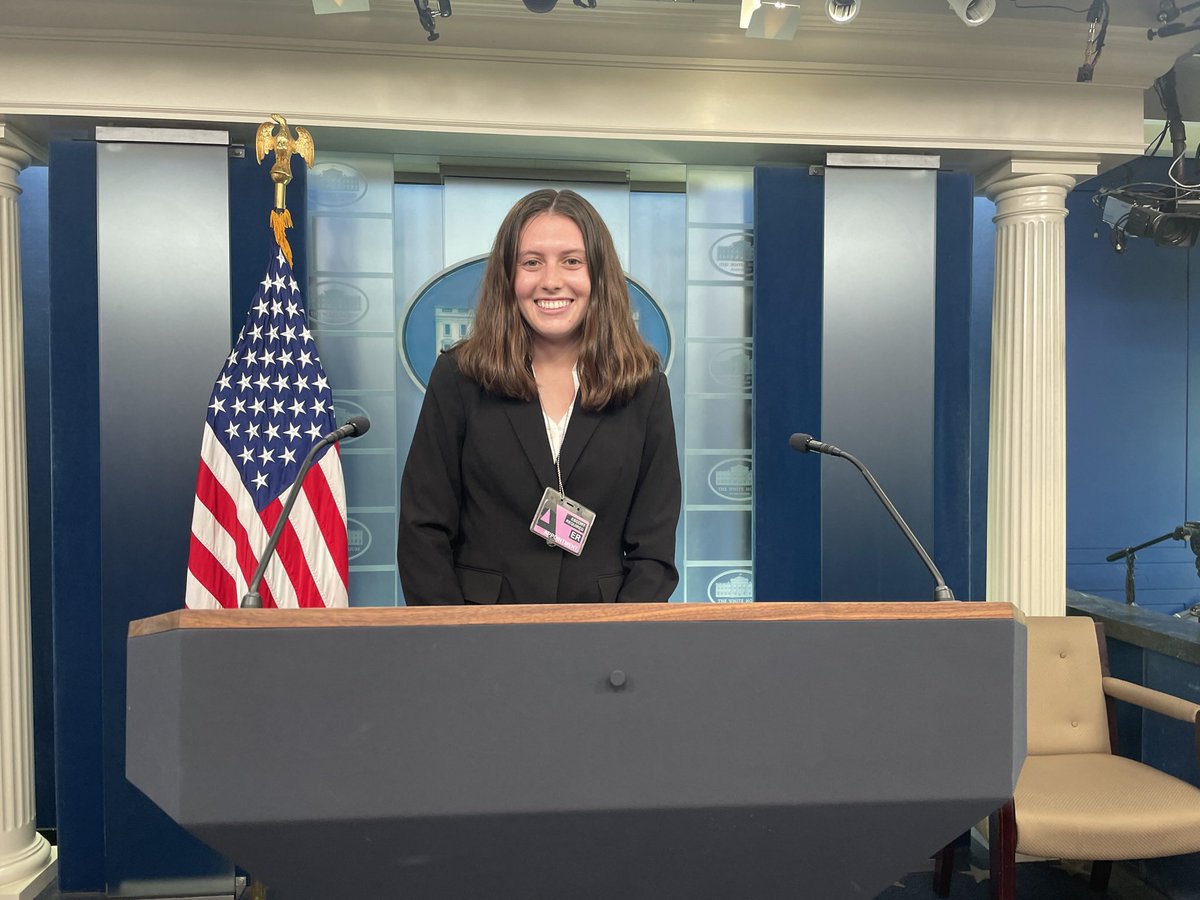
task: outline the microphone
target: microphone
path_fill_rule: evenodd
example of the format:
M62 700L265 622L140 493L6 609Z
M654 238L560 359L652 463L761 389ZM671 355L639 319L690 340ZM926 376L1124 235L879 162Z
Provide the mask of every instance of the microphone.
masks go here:
M920 542L875 479L863 464L852 455L833 445L816 440L810 434L796 433L789 438L790 447L799 452L815 452L845 459L858 469L907 539L935 580L934 601L952 601L956 599L952 591L946 584L942 575Z
M833 456L842 457L846 456L845 452L834 446L814 439L811 435L800 433L795 433L788 439L791 447L799 452L815 452Z
M299 493L304 479L317 453L327 446L348 437L363 436L370 429L370 420L364 416L354 416L343 425L315 443L302 462L298 470L287 499L245 593L240 603L240 608L261 608L262 604L258 589L268 564L273 556L285 525Z

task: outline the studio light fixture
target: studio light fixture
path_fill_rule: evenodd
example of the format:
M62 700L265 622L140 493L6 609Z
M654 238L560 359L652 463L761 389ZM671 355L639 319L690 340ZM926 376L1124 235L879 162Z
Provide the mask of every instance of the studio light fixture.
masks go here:
M437 10L431 9L430 0L414 0L421 26L427 33L427 41L435 41L439 39L434 20L437 17L450 17L452 13L450 0L437 0Z
M780 0L742 0L741 4L740 27L744 29L747 37L783 40L792 40L799 25L800 19L799 4Z
M858 16L861 6L860 0L826 0L825 11L828 18L833 22L839 24L845 24L850 22Z
M980 25L988 21L995 12L996 0L948 0L950 7L967 26L974 27Z

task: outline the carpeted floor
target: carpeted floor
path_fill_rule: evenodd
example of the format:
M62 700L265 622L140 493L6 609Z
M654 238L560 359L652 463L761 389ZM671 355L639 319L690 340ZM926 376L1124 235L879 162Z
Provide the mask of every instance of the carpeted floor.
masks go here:
M1019 900L1169 900L1164 895L1135 878L1119 865L1114 865L1108 891L1104 894L1093 893L1089 886L1090 862L1063 861L1059 862L1024 862L1017 866L1016 894ZM949 900L988 900L990 887L986 861L980 861L978 851L973 853L965 845L957 850ZM936 897L932 888L932 859L927 869L911 873L877 896L875 900L928 900Z

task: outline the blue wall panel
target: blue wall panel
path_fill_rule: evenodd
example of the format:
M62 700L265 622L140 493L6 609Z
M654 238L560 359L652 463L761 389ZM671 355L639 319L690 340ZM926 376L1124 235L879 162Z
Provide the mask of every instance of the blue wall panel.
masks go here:
M99 322L100 493L105 854L105 883L110 897L233 893L233 866L179 827L125 779L125 655L129 622L182 607L199 449L208 396L229 349L227 149L219 146L102 143L97 149L97 302Z
M801 455L790 449L787 438L794 432L820 433L822 288L824 179L809 175L807 168L755 168L755 231L753 452L755 596L760 601L811 600L821 599L820 463L813 455Z
M1104 562L1110 552L1155 538L1184 523L1190 507L1200 515L1200 503L1189 503L1189 406L1190 357L1200 346L1189 338L1189 251L1157 246L1147 239L1130 240L1127 251L1118 255L1111 247L1108 228L1092 201L1098 180L1076 190L1068 198L1066 340L1067 384L1067 499L1068 585L1076 590L1123 599L1124 562ZM1193 553L1181 542L1169 541L1138 553L1136 581L1140 605L1172 612L1200 599L1200 582L1195 575ZM1149 158L1119 171L1109 179L1163 179L1167 163Z
M96 225L95 144L55 141L50 150L50 217L51 305L50 416L53 448L52 557L54 588L55 728L59 886L66 893L104 890L103 748L102 743L100 489Z
M48 213L48 168L40 166L27 169L18 176L22 297L23 307L26 451L27 455L30 574L35 797L36 824L40 828L52 828L55 823L53 696L53 617L52 600L50 440L50 302Z
M970 475L970 506L969 517L972 548L968 589L959 597L973 600L986 599L986 552L988 447L989 437L992 299L994 290L995 230L994 222L995 204L985 198L974 198L972 210L972 251L971 318L968 337L970 357L970 442L971 452Z
M969 174L942 172L937 175L936 270L933 453L934 522L932 556L948 585L960 600L982 599L983 585L972 580L974 556L983 556L984 530L973 531L973 462L980 451L986 461L986 443L981 448L973 438L972 368L989 364L987 357L977 358L971 339L973 320L979 312L973 301L972 284L973 213L973 180ZM990 321L990 306L985 317Z

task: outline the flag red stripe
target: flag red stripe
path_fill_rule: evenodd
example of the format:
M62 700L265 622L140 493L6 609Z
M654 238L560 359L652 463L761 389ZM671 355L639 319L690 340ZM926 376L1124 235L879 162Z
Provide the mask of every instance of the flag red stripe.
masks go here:
M310 569L308 560L305 555L303 543L299 537L290 519L284 526L277 547L277 557L283 568L295 591L298 607L324 607L325 603ZM259 513L260 518L269 531L274 529L282 510L282 503L277 499Z
M188 568L191 573L196 579L223 607L236 608L238 603L234 579L224 566L198 538L193 534L191 539Z
M316 465L310 472L304 484L303 489L313 511L314 516L330 554L336 566L342 584L348 586L348 537L346 523L335 501L322 464ZM333 452L337 452L336 446Z
M236 560L226 560L222 563L226 569L231 571L235 564L242 575L242 581L248 583L257 567L258 559L251 545L249 535L239 519L235 500L205 462L201 460L197 484L197 500L203 503L213 517L235 542L236 550ZM264 580L260 585L259 591L264 607L276 605L269 586ZM237 607L240 602L235 585L230 588L231 603L227 603L225 596L214 594L224 606ZM225 453L218 446L216 453ZM230 571L231 583L233 577Z

